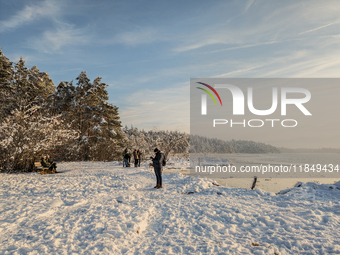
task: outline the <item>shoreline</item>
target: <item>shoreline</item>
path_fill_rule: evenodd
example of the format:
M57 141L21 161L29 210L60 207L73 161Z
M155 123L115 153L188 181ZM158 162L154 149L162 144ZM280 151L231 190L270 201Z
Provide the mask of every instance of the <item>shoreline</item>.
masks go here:
M279 178L264 178L258 177L255 189L260 189L264 191L278 193L279 191L294 187L298 182L308 183L309 182L314 182L320 184L333 184L339 180L339 178ZM213 180L219 184L224 187L235 188L243 188L250 189L254 178L216 178L207 176L207 179ZM189 169L164 169L162 174L166 174L181 173L187 176L192 176Z

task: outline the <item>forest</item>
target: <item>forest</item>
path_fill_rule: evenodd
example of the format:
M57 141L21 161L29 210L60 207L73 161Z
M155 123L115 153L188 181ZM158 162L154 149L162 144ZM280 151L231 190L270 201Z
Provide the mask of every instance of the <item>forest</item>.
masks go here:
M190 152L195 153L278 153L278 149L269 145L247 141L226 141L196 136L191 137L186 133L178 131L167 131L154 129L147 131L132 127L122 126L119 115L118 107L110 103L107 89L108 85L99 77L91 81L84 70L72 81L62 81L56 86L47 73L39 70L37 66L30 68L26 67L23 57L15 64L5 56L0 47L0 172L34 171L34 161L40 161L42 155L49 154L55 161L104 161L121 160L123 148L142 150L144 157L151 155L155 147L161 148L166 158L171 154L179 154L188 157Z

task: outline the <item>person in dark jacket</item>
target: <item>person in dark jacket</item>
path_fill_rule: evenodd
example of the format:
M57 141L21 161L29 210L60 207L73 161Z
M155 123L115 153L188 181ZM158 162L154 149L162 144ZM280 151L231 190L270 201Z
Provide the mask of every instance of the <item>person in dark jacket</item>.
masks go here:
M134 164L136 168L138 165L138 154L136 149L135 148L133 154L134 160Z
M130 163L131 157L132 154L128 152L127 151L124 157L125 166L128 167L130 167Z
M162 183L162 172L163 164L162 164L164 157L163 153L161 153L157 147L154 151L155 153L155 157L151 157L149 158L153 161L153 165L157 181L157 183L155 187L153 188L161 189L159 188L163 188Z
M126 154L128 153L128 149L126 148L123 152L122 154L123 158L123 167L126 166L128 165L125 165L125 159L124 159Z
M138 160L138 167L140 167L141 160L142 154L141 150L137 150Z
M57 173L56 169L57 167L56 168L56 163L49 163L46 156L44 156L41 160L41 165L44 167L48 167L51 172L53 173Z

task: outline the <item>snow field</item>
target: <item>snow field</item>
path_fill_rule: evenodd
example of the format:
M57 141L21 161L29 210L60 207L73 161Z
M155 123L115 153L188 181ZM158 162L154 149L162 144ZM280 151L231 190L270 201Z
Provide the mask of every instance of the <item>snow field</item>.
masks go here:
M257 189L253 191L241 188L230 188L212 185L214 181L203 178L185 176L179 173L162 175L164 189L154 190L155 180L153 171L145 164L140 168L123 168L118 162L70 162L58 164L58 171L64 172L56 175L22 174L2 174L0 181L0 254L165 254L340 254L339 228L340 224L340 183L332 185L309 183L283 191L279 195ZM177 161L173 160L176 167Z

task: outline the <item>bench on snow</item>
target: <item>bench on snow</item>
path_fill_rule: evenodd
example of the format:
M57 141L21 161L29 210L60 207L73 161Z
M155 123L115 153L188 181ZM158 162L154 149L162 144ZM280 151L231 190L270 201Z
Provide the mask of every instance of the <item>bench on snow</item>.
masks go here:
M49 168L47 167L43 167L41 164L41 162L34 162L35 167L38 169L39 172L40 170L40 174L54 174L55 172L54 168L53 170L49 170Z

